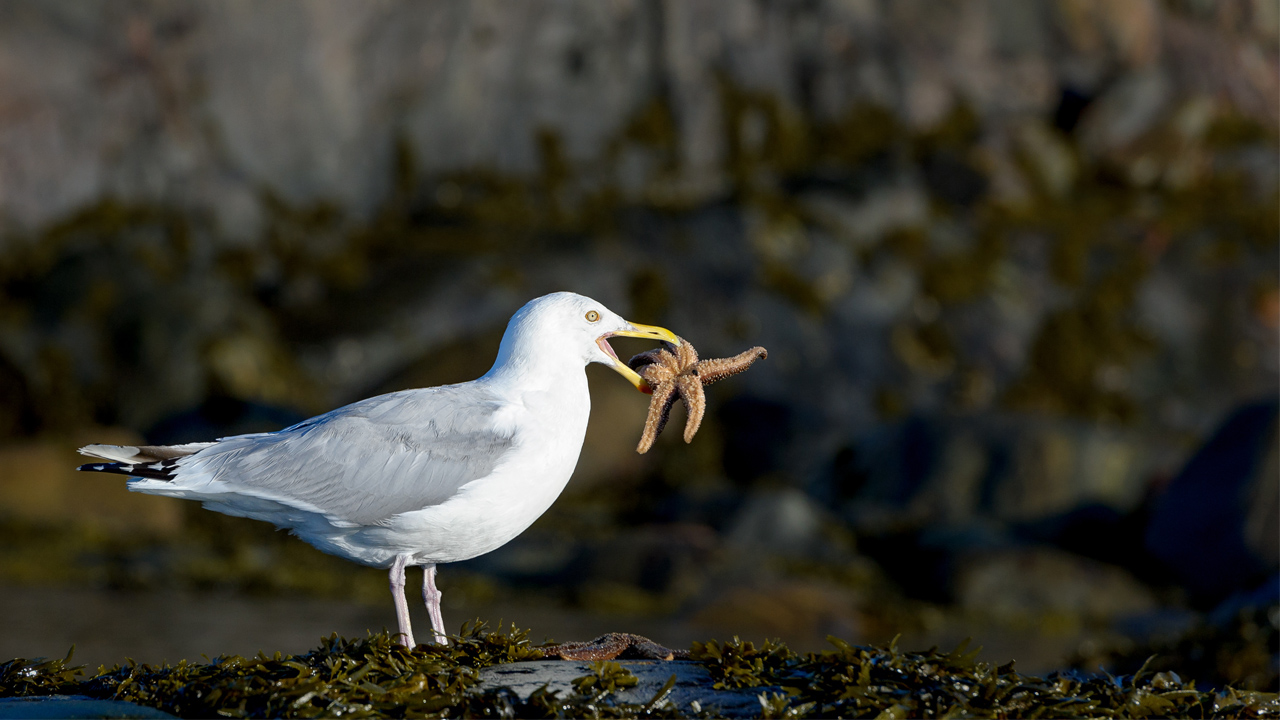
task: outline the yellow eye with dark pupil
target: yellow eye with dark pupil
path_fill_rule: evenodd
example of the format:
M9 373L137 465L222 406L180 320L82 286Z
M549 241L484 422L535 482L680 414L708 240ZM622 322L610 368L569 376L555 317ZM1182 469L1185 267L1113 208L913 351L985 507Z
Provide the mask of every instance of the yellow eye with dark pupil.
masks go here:
M598 321L601 318L598 312L594 310L587 312L585 316L588 321L593 323Z

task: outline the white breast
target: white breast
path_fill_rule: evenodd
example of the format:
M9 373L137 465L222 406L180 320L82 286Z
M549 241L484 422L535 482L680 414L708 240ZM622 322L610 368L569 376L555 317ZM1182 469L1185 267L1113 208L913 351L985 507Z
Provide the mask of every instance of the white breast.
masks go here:
M382 526L363 529L337 540L349 556L372 565L388 565L397 554L410 553L417 564L457 562L495 550L520 534L549 508L568 483L580 455L591 405L583 372L578 372L581 381L559 386L553 391L524 392L511 406L508 418L516 430L514 447L492 473L463 487L456 496L437 506L398 515Z

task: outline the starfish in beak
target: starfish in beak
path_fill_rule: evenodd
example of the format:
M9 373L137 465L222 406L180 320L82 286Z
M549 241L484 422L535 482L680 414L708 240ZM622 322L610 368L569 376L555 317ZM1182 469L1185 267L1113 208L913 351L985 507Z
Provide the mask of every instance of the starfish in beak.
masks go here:
M687 416L684 437L686 443L691 442L701 423L705 410L704 386L747 370L756 360L767 358L767 349L758 346L730 358L699 359L696 351L688 341L639 354L631 358L628 364L642 379L652 395L648 417L637 452L642 454L648 451L668 420L671 408L677 400L682 400L686 406Z
M659 340L677 347L682 344L680 338L671 331L661 327L630 323L626 329L608 332L598 337L596 343L613 361L611 367L629 381L639 390L647 394L652 394L652 389L639 374L626 363L620 360L615 352L609 344L607 339L614 336L633 337Z

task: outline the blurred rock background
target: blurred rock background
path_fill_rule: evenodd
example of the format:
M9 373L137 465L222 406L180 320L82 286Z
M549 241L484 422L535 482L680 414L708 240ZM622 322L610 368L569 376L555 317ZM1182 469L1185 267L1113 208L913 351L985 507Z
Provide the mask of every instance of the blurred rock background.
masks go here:
M0 655L60 654L74 641L96 662L309 647L317 634L387 625L385 575L331 559L267 527L124 491L120 482L74 474L74 448L89 441L169 443L271 429L377 392L473 379L489 367L508 316L528 298L563 288L590 294L631 319L671 327L713 356L764 344L770 359L710 392L708 421L692 446L668 432L647 456L634 454L647 399L593 368L593 419L575 480L547 517L502 551L442 571L448 621L498 614L561 640L611 630L647 631L669 644L712 635L780 636L796 648L818 648L827 632L858 641L954 642L970 634L1025 670L1119 662L1148 646L1230 635L1206 680L1275 687L1280 547L1276 412L1280 355L1280 7L1272 0L889 2L862 0L787 2L65 2L0 4L0 578ZM269 605L280 623L246 623Z

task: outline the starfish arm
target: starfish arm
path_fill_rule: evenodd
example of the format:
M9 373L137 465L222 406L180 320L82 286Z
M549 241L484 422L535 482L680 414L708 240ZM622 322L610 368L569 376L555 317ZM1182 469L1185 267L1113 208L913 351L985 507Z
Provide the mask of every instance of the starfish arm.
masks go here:
M705 385L744 371L757 360L767 357L767 350L760 346L729 358L699 360L696 351L690 343L682 339L679 346L670 345L633 356L628 362L629 367L639 373L653 393L644 430L636 452L643 454L648 451L669 420L671 408L678 398L686 404L687 416L684 437L686 443L690 443L700 427L705 414Z
M767 358L768 353L765 348L757 346L749 350L729 358L709 359L699 361L696 366L696 371L703 384L709 384L725 378L746 371L756 360Z
M652 660L688 659L690 653L685 650L667 648L645 637L628 633L607 633L588 642L567 642L535 648L542 653L544 659L583 660L610 660L620 657L633 657Z
M690 654L688 650L668 648L641 636L634 636L633 644L623 653L631 652L643 659L671 661L677 659L688 659Z
M674 366L673 362L668 362L669 358L661 362L650 365L644 368L642 375L646 381L653 387L671 383L678 374L678 369Z
M625 650L632 646L635 642L630 635L622 633L610 633L586 642L568 642L541 649L545 657L557 657L564 660L610 660L615 658ZM648 642L646 638L639 638Z
M693 365L698 362L698 355L696 350L691 343L681 338L681 345L674 349L674 357L679 370L683 370ZM669 343L666 347L670 348Z
M650 387L654 388L661 384L668 382L679 374L682 369L676 356L664 349L656 349L634 356L628 361L628 365L634 370L639 373Z
M642 367L654 364L661 364L663 359L661 355L665 352L660 348L639 353L633 356L627 361L627 365L633 370L640 372Z
M655 433L655 437L662 432L669 419L671 410L678 398L674 384L669 384L667 390L664 394L664 398L658 418Z
M654 385L647 418L640 442L637 447L637 453L644 454L651 448L656 438L661 432L668 420L671 408L676 398L676 388L674 383L666 382L658 385Z
M705 395L702 382L696 374L679 376L676 381L677 392L685 404L687 413L686 425L683 437L686 443L690 443L699 428L705 413Z

